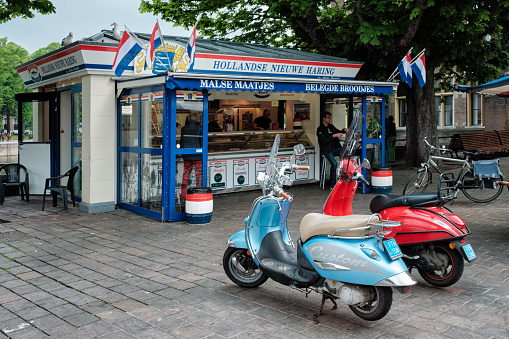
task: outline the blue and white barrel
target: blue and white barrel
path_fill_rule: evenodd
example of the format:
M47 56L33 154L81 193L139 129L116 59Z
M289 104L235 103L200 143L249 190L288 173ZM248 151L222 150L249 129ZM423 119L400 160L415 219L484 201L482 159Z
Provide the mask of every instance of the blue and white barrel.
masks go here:
M372 173L371 182L372 189L374 194L387 194L391 193L392 189L393 180L392 171L389 166L384 168L374 169Z
M192 224L206 224L211 222L212 213L213 209L213 201L212 192L211 188L207 187L194 187L192 188L188 188L187 192L186 203L186 219L187 223Z

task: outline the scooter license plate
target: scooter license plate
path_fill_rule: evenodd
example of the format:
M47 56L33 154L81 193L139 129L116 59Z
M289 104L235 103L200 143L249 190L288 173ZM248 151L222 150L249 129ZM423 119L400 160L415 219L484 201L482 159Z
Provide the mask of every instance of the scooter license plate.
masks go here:
M391 259L394 260L399 258L403 256L403 255L397 243L394 238L391 239L383 241L384 246L386 251Z
M475 259L476 257L475 253L471 245L469 244L467 244L462 247L462 248L464 252L467 257L469 262Z

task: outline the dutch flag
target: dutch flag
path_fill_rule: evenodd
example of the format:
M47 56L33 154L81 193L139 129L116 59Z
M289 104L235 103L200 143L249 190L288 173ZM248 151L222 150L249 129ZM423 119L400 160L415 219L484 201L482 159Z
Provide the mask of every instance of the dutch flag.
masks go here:
M417 78L419 82L419 84L422 88L426 83L426 77L425 60L425 56L423 52L411 65L411 67Z
M115 58L113 63L112 68L117 76L121 77L122 73L126 70L131 62L142 49L142 47L136 40L133 36L132 36L125 30L123 34L122 38L119 44Z
M400 76L403 82L407 82L410 87L412 87L412 71L410 63L411 61L410 52L408 52L398 65Z
M195 25L192 31L192 33L188 41L187 47L187 51L189 58L189 66L188 71L189 71L193 70L195 58L195 50L196 30L196 25Z
M161 31L158 22L156 22L151 37L147 50L146 61L145 68L150 68L153 66L154 60L154 53L157 48L163 43L163 39Z

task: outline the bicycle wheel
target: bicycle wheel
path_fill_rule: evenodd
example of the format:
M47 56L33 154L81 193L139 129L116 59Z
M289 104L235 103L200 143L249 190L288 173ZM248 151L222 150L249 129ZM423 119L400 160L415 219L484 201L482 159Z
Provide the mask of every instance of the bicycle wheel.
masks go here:
M462 182L462 190L464 194L469 200L480 203L484 203L489 202L495 199L502 193L503 189L503 185L498 185L494 188L485 186L485 181L481 180L475 179L473 172L470 168L463 177ZM504 177L500 176L500 180L502 181Z
M415 193L424 192L432 182L432 173L428 169L422 168L412 176L405 186L403 190L403 195L406 195Z

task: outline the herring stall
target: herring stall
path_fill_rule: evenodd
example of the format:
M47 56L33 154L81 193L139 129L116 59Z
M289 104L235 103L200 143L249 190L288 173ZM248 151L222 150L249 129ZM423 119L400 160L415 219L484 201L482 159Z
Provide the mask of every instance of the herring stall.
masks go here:
M113 40L108 30L92 37L76 42L18 67L18 72L28 86L36 92L53 92L57 101L51 104L28 98L24 101L34 101L34 142L21 142L20 147L27 149L38 144L49 144L47 158L56 160L46 168L53 175L64 172L75 164L79 165L80 209L90 213L111 210L117 206L162 220L179 220L185 217L186 189L195 186L209 186L216 193L256 188L256 172L263 171L275 134L281 134L280 162L287 161L294 145L300 143L306 145L306 154L297 158L297 164L310 165L310 172L296 172L294 179L296 183L318 182L321 163L315 131L320 123L320 112L326 110L332 112L334 125L340 129L348 125L348 111L360 109L370 119L378 119L382 129L366 135L361 156L370 152L383 163L384 144L383 131L385 95L393 92L394 83L359 81L353 80L362 64L344 59L260 45L197 39L194 68L189 70L187 56L183 55L187 38L165 37L166 44L159 47L158 52L170 51L174 58L170 70L162 73L143 68L144 56L142 51L122 78L115 77L111 67L118 42ZM259 129L259 124L268 119L266 129ZM149 40L150 35L138 34L141 39Z

